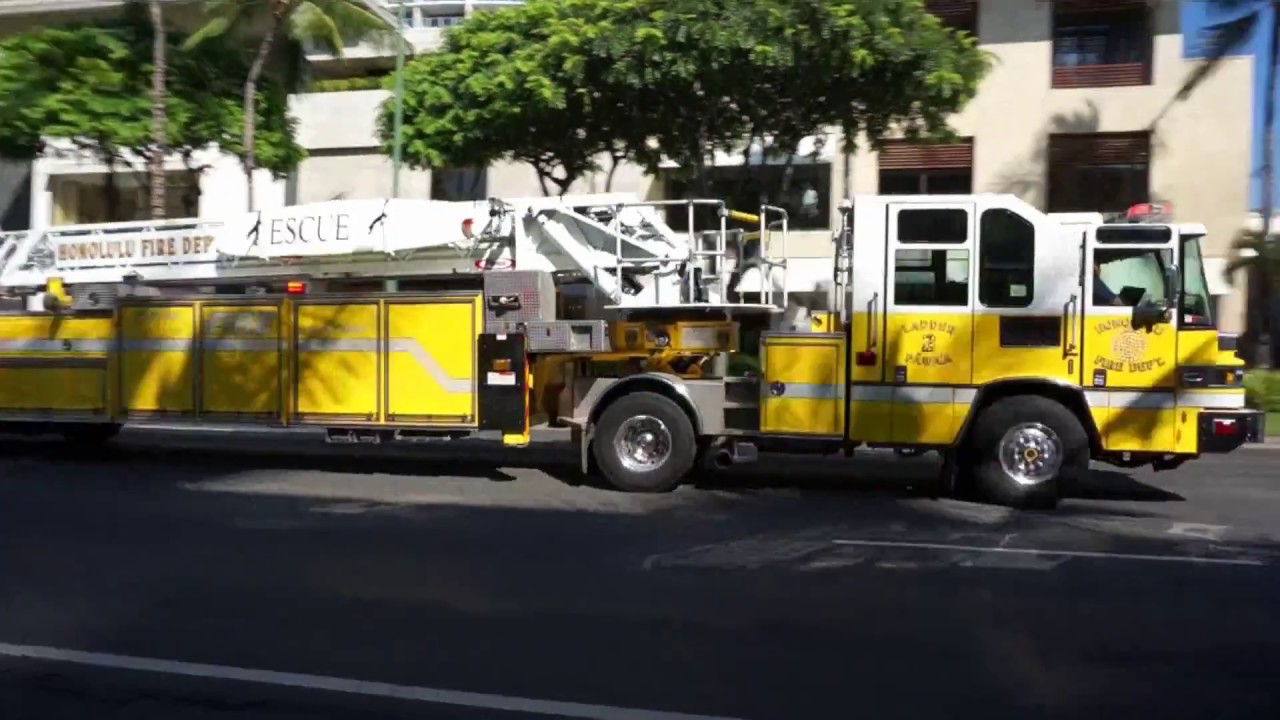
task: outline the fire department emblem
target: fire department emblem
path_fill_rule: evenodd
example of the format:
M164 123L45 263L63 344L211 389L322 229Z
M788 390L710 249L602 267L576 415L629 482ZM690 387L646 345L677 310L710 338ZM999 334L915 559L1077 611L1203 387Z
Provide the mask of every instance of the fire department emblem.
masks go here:
M1115 334L1111 344L1114 357L1126 362L1134 363L1142 360L1146 350L1146 339L1139 333L1131 329L1125 329Z

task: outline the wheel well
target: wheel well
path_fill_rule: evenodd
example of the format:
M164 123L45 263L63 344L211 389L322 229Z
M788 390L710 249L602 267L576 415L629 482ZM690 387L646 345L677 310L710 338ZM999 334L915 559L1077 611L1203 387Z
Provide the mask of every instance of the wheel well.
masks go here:
M702 425L700 416L692 402L681 390L677 382L650 375L651 376L637 376L619 381L607 389L589 413L589 424L593 426L602 414L613 402L626 395L637 392L650 392L664 396L676 403L690 419L696 434L700 434Z
M994 383L980 388L973 407L965 421L957 440L960 446L966 443L980 413L988 406L999 400L1012 396L1025 395L1035 395L1053 400L1064 406L1075 415L1084 428L1089 439L1091 452L1095 457L1101 450L1101 441L1100 434L1086 403L1083 392L1079 388L1040 380L1014 380Z

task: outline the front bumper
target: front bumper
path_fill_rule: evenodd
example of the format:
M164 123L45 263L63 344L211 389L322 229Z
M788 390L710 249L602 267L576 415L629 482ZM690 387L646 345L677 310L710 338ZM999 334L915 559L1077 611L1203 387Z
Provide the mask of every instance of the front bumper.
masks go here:
M1198 424L1198 444L1200 453L1223 453L1232 451L1247 443L1262 443L1265 439L1265 418L1262 412L1254 410L1216 410L1200 412Z

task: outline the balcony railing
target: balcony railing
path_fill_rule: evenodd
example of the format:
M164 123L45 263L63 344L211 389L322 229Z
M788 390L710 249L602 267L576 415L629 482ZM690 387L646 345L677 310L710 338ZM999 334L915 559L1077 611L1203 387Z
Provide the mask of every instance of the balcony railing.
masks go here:
M380 0L393 16L398 16L403 12L403 31L407 40L418 51L435 49L441 45L444 30L460 24L473 12L523 5L525 0ZM344 44L344 55L360 57L376 57L389 54L389 49L376 47L368 43L351 40ZM306 55L313 61L334 57L328 48L320 44L308 42L305 46Z
M1141 62L1053 67L1052 87L1059 89L1093 88L1110 87L1136 86L1149 84L1149 64Z

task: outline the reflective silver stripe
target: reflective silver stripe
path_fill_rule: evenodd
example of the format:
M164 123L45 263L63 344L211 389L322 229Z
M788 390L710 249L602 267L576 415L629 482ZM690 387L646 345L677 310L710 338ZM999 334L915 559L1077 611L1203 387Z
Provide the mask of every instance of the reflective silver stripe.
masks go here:
M388 341L388 351L395 353L406 353L411 355L423 371L433 378L447 394L470 394L473 390L473 380L469 378L451 378L434 357L413 338L393 338ZM376 352L380 349L378 339L360 338L330 338L298 340L298 350L304 352Z
M125 339L121 341L122 350L128 352L189 352L193 347L195 342L193 338L147 338L145 339Z
M835 400L843 398L842 388L838 385L834 384L804 383L780 383L783 391L781 395L774 395L770 384L761 383L762 398L767 399L796 399Z
M379 341L375 339L347 338L321 338L319 339L303 339L298 341L297 345L298 351L309 352L377 352L379 348Z
M1220 409L1241 409L1245 407L1246 395L1242 390L1238 392L1180 392L1177 396L1177 404L1181 407L1211 408Z
M1106 391L1086 390L1084 394L1087 403L1090 407L1103 408L1109 407L1109 393Z
M111 349L112 341L107 339L1 339L0 344L0 352L107 352Z
M280 341L276 339L266 338L253 339L245 338L223 338L219 339L203 339L203 347L205 351L246 351L263 352L278 351L281 346Z
M1086 391L1086 399L1090 407L1103 408L1137 410L1150 410L1171 409L1175 407L1175 397L1172 391L1098 391Z
M893 387L884 385L863 385L855 384L851 386L851 399L855 402L892 402L893 398Z
M953 402L955 392L955 388L934 386L901 386L895 388L894 398L896 402L916 404L949 404Z
M956 388L948 386L910 386L864 385L854 384L851 388L851 399L856 402L899 402L917 404L949 404L972 405L977 396L977 388Z

